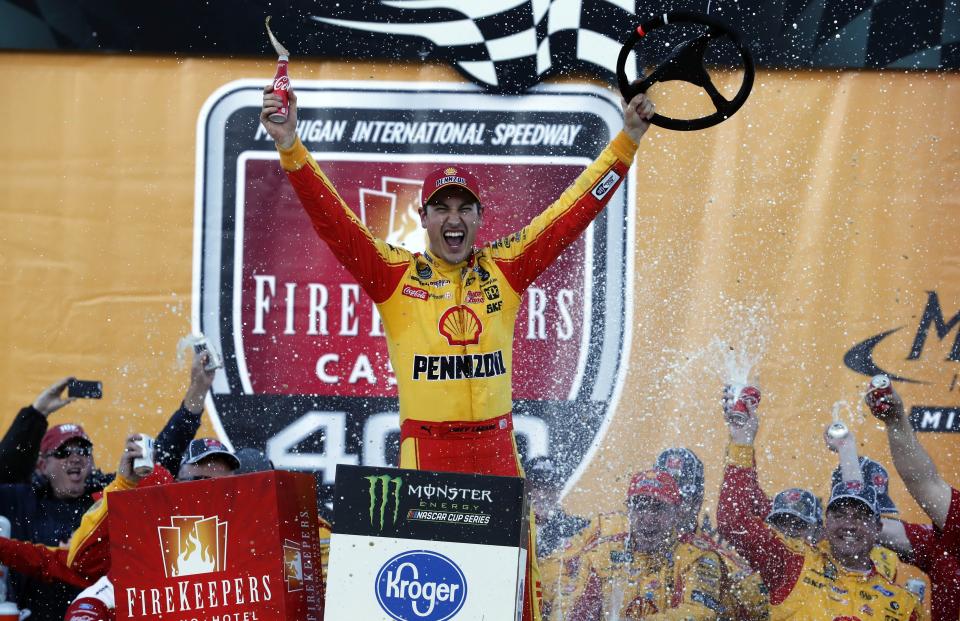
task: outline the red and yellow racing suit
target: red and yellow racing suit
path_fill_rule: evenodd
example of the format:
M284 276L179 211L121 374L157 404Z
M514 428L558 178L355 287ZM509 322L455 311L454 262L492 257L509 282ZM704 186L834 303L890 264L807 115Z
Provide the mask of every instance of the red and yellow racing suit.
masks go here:
M280 161L317 233L377 305L386 333L389 356L398 384L401 431L400 468L513 476L522 475L512 429L512 359L514 330L523 292L588 226L615 193L626 176L638 146L622 131L560 197L521 231L474 251L465 262L453 265L427 253L412 253L375 238L346 204L299 139L288 149L280 149ZM533 541L530 545L524 619L539 618L539 610L529 611L539 580Z
M680 542L698 549L715 553L723 563L725 571L720 582L719 599L721 606L717 619L735 621L760 621L768 618L769 600L759 574L753 571L747 562L728 546L718 541L716 537L699 530L694 533L681 536ZM565 599L569 602L574 585L561 577L569 574L577 567L585 553L595 548L617 542L621 545L626 541L629 528L626 514L621 512L599 514L589 525L548 558L541 560L542 579L544 586L544 610L551 610L550 619L562 619L552 611Z
M771 620L776 621L783 619L817 621L882 619L886 621L916 620L918 603L913 594L889 580L875 569L864 573L847 570L834 559L827 549L793 542L789 546L780 535L764 521L771 503L758 484L752 446L731 445L728 450L728 464L725 469L717 513L718 530L760 574L770 590Z
M726 567L716 552L701 549L689 543L677 542L667 554L651 555L628 551L624 538L599 538L573 561L565 564L561 592L553 602L551 618L572 621L602 621L608 619L636 620L640 619L669 621L676 620L704 621L717 619L722 609L722 586L726 579Z

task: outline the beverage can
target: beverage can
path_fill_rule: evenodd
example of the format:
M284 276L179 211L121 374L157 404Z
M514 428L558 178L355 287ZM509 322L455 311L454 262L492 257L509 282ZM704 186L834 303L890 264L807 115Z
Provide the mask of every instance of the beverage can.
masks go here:
M761 397L760 391L757 387L750 385L744 385L742 386L735 386L731 388L732 403L728 405L725 412L727 419L735 424L742 425L748 420L751 414L755 412L759 404Z
M133 464L133 469L135 474L141 477L146 476L153 472L154 466L154 439L148 435L141 434L140 439L136 442L142 451L142 457L135 458Z
M884 398L892 394L892 383L889 377L884 374L879 374L872 377L865 398L867 405L874 413L883 414L887 413L893 405Z
M926 589L926 583L922 579L912 578L906 581L905 587L906 589L917 596L921 603L923 603Z

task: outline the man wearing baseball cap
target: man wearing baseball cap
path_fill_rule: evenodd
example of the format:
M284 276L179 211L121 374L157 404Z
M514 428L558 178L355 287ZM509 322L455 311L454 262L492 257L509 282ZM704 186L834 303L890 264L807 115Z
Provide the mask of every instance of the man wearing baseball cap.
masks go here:
M759 424L756 412L750 412L746 418L726 416L730 440L717 514L719 531L760 574L770 590L771 619L802 619L831 621L837 618L882 618L886 621L916 620L919 603L913 595L878 572L871 558L871 552L877 544L881 527L875 490L861 481L845 480L833 486L826 510L824 525L825 544L791 546L766 522L770 509L770 501L758 484L754 450L754 442Z
M400 467L509 476L521 475L513 430L512 407L513 336L524 290L588 227L623 183L655 110L644 94L624 104L624 127L569 188L523 229L481 249L474 245L485 214L490 218L509 206L484 204L480 181L463 165L445 165L425 175L418 218L428 237L427 252L414 253L375 238L346 203L297 136L297 97L289 90L289 116L283 124L268 119L279 107L279 98L268 85L264 91L260 121L279 149L280 163L316 231L377 306L386 332L390 362L398 383L401 432ZM531 602L539 585L532 536L523 619L539 619L539 605Z
M759 576L740 555L728 545L721 542L714 532L708 532L706 528L701 528L699 520L704 498L704 464L691 449L684 447L667 448L659 454L653 468L669 473L676 480L681 496L678 525L682 540L701 549L710 550L718 554L725 566L727 579L721 582L721 599L725 612L722 618L732 618L742 621L766 619L769 606L766 590Z
M802 488L789 488L780 492L774 497L771 508L765 521L783 536L786 545L817 545L822 537L823 514L822 503L818 497L810 491Z
M869 392L866 401L875 417L884 423L894 466L910 494L931 520L931 524L913 523L884 517L881 537L885 545L897 552L905 560L925 572L929 578L931 588L930 607L932 621L955 621L960 615L960 493L943 479L926 449L918 440L901 398L894 388L879 400L872 399Z
M659 470L649 470L633 474L627 492L626 507L629 529L624 537L597 541L593 546L588 546L575 561L566 565L562 578L566 583L560 591L573 593L568 602L553 601L552 617L574 621L600 621L604 619L673 618L701 620L716 619L722 611L720 586L725 577L725 565L716 553L681 541L678 529L681 497L677 483L671 475Z

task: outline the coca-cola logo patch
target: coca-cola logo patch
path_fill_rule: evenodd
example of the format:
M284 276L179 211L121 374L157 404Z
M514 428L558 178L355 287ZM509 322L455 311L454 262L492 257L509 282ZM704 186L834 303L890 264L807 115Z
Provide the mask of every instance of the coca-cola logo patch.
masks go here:
M397 372L420 381L461 381L430 351L418 352L413 368L393 369L388 355L387 338L376 305L315 231L280 166L273 142L258 123L264 80L246 80L222 86L205 104L200 118L193 325L224 351L224 369L215 378L209 410L220 438L233 447L263 448L278 468L317 472L322 498L329 498L337 464L396 465L398 449ZM476 243L518 243L517 232L559 197L623 126L619 102L605 90L575 85L544 87L516 99L499 98L460 84L330 83L294 80L298 98L298 133L357 220L387 244L421 253L428 243L418 215L423 178L441 166L468 173L483 187L484 219ZM560 474L575 479L596 448L619 396L630 338L634 180L631 174L596 219L526 290L520 303L512 353L496 351L455 362L465 378L504 374L512 358L513 414L518 446L523 456L556 455ZM474 344L505 303L505 282L476 264L463 276L469 287L462 300L453 299L449 282L422 254L400 287L397 299L445 304L448 309L435 329L452 344ZM539 142L505 140L521 131L543 136ZM607 175L595 191L611 192Z

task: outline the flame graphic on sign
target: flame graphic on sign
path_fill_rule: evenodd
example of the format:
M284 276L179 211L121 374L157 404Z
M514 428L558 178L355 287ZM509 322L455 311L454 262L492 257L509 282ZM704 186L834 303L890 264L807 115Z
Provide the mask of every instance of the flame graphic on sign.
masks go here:
M288 592L290 592L302 590L303 586L302 554L298 543L289 539L285 539L283 547L284 557L284 577Z
M423 252L426 248L426 237L420 226L419 210L422 181L390 177L382 177L380 190L360 188L360 201L361 219L374 236L381 238L391 245L402 247L412 252Z
M198 516L171 516L171 526L157 527L161 546L165 577L174 577L209 573L226 569L226 545L227 523L219 521L217 516L208 517Z

